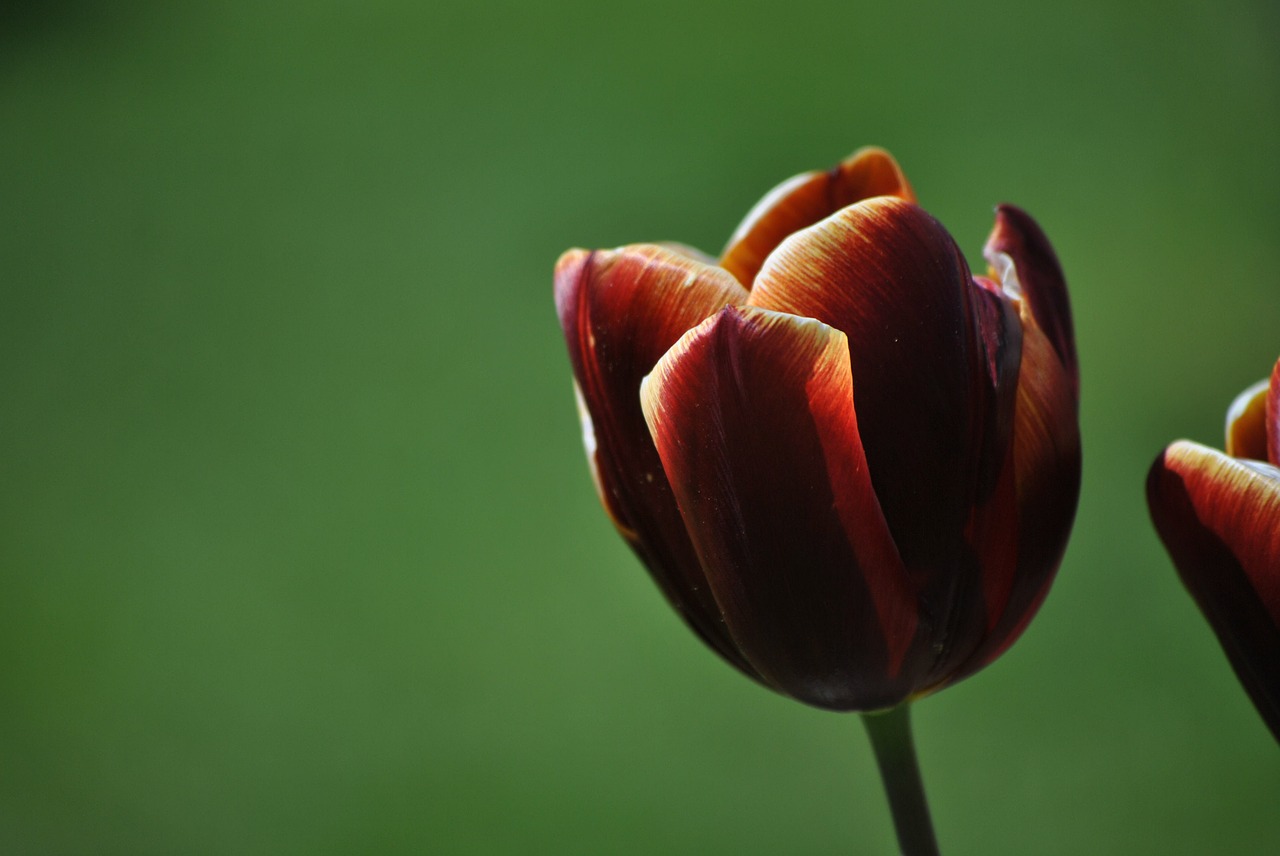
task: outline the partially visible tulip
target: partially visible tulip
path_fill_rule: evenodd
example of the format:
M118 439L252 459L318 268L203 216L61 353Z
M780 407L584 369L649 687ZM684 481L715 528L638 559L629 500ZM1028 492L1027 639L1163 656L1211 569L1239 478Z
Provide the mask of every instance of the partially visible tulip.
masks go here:
M768 194L739 227L718 262L684 246L647 244L600 251L570 250L556 265L555 298L573 369L589 462L603 506L676 609L703 640L742 672L778 692L824 709L865 711L892 708L972 674L996 658L1020 635L1045 596L1065 549L1079 490L1078 370L1065 282L1052 248L1034 220L1016 208L1001 205L985 253L992 270L975 277L948 232L919 206L902 172L887 152L865 148L832 171L797 176Z
M1185 440L1173 443L1158 457L1147 478L1147 496L1153 521L1183 581L1214 630L1240 680L1276 739L1280 741L1280 365L1278 361L1268 381L1262 381L1241 394L1228 410L1225 453Z

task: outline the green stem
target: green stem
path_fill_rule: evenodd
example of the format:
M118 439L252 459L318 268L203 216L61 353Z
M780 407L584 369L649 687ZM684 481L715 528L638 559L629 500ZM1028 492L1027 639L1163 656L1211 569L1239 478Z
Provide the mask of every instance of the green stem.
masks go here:
M888 711L861 714L873 748L887 795L902 856L940 856L927 805L910 726L908 702Z

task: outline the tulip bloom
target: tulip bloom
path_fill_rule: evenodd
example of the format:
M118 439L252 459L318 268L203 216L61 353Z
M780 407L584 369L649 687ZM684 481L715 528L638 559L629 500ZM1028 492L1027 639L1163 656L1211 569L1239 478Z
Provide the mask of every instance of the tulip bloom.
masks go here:
M974 277L949 233L919 206L897 163L881 149L864 149L831 171L800 175L770 192L748 215L717 262L680 244L644 244L599 251L570 250L556 264L554 298L573 368L587 454L601 501L616 526L693 631L737 669L780 693L825 709L870 711L890 708L966 677L992 661L1017 638L1043 600L1065 549L1079 488L1078 369L1065 281L1053 250L1034 220L1013 206L1001 206L985 250L990 274Z
M1147 480L1147 497L1153 521L1183 581L1214 630L1242 684L1275 737L1280 741L1280 365L1278 361L1269 380L1258 383L1239 396L1228 411L1226 431L1226 454L1185 440L1170 445L1154 463Z

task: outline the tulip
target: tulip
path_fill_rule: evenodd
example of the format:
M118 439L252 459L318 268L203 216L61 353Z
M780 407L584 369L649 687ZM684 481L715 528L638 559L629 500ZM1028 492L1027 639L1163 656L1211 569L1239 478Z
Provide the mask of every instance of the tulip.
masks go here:
M678 612L707 644L744 673L782 694L832 710L882 710L953 683L990 663L1016 639L1041 603L1063 554L1078 496L1077 363L1065 283L1055 255L1035 221L1013 206L1000 206L985 252L991 275L974 277L947 230L919 207L898 165L881 149L864 149L831 171L797 176L766 195L738 229L718 262L680 245L633 245L614 250L566 252L555 268L555 303L571 357L590 468L604 507Z
M1001 206L985 250L990 273L975 277L948 232L920 207L898 164L882 149L863 149L831 171L799 175L771 191L744 219L718 261L680 244L642 244L601 251L570 250L555 266L555 301L570 356L590 471L609 517L695 634L741 672L777 692L822 709L892 713L865 716L905 853L936 853L906 720L907 702L967 677L995 659L1019 636L1046 595L1066 546L1079 489L1078 370L1065 282L1053 250L1034 220L1015 207Z
M1225 453L1185 440L1173 443L1157 458L1147 478L1147 497L1154 524L1180 576L1216 634L1236 674L1276 739L1280 742L1280 360L1269 377L1239 395L1227 413Z

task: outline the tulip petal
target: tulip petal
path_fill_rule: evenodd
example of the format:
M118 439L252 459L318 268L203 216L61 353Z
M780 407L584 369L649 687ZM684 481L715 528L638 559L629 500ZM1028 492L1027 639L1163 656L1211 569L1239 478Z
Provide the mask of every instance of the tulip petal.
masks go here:
M877 709L898 703L911 689L911 680L899 670L915 635L915 598L879 508L861 449L846 336L815 320L753 309L727 308L683 337L660 361L641 389L645 416L711 586L736 645L768 684L795 698L829 709Z
M639 391L642 378L682 334L724 306L745 301L746 291L724 270L699 262L687 251L650 245L639 245L612 251L570 251L560 258L555 273L556 306L572 363L589 462L603 506L677 611L710 646L749 675L755 674L734 648L712 599L641 412Z
M1022 321L1019 316L1020 301L1009 300L997 285L978 277L974 296L980 343L992 393L975 399L987 408L979 417L976 445L979 479L963 537L967 548L960 550L950 574L938 574L923 594L949 622L934 629L931 643L936 655L933 666L920 685L926 688L921 695L957 680L963 665L988 644L1018 586L1025 584L1027 571L1021 566L1018 555L1020 522L1015 468L1016 451L1012 446L1020 397L1019 383L1024 357Z
M1019 301L1023 319L1022 357L1010 455L989 505L979 510L973 543L982 557L984 596L988 624L983 640L947 680L957 681L995 660L1021 635L1045 598L1065 552L1078 500L1081 475L1081 451L1074 383L1046 335L1037 327L1025 301Z
M1217 635L1235 671L1275 736L1280 740L1280 469L1261 463L1239 461L1199 444L1183 441L1171 445L1152 466L1147 483L1147 495L1153 521L1181 577Z
M1227 412L1225 452L1228 456L1268 461L1268 438L1267 421L1269 380L1262 380L1248 388L1234 399Z
M750 287L765 258L789 235L814 224L846 206L870 197L890 195L914 202L915 196L899 166L888 152L873 146L861 149L830 171L802 173L777 186L762 198L734 232L721 258L721 266L735 275L744 286Z
M1268 461L1275 466L1280 466L1280 360L1278 360L1271 375L1269 392L1267 400L1267 414L1266 431L1268 443Z
M989 461L997 472L1002 458L984 446L985 421L993 411L992 364L980 315L987 291L974 284L962 255L944 228L918 206L882 196L847 207L818 224L791 236L767 259L750 294L749 305L815 318L846 333L849 342L857 418L872 479L890 529L908 567L921 576L952 575L965 547L964 531L982 482L991 483L982 469Z
M997 208L995 225L983 253L1007 291L1024 293L1039 327L1046 333L1060 359L1066 367L1078 394L1078 362L1075 345L1073 323L1065 280L1054 250L1038 224L1027 214L1015 206L1004 204Z

